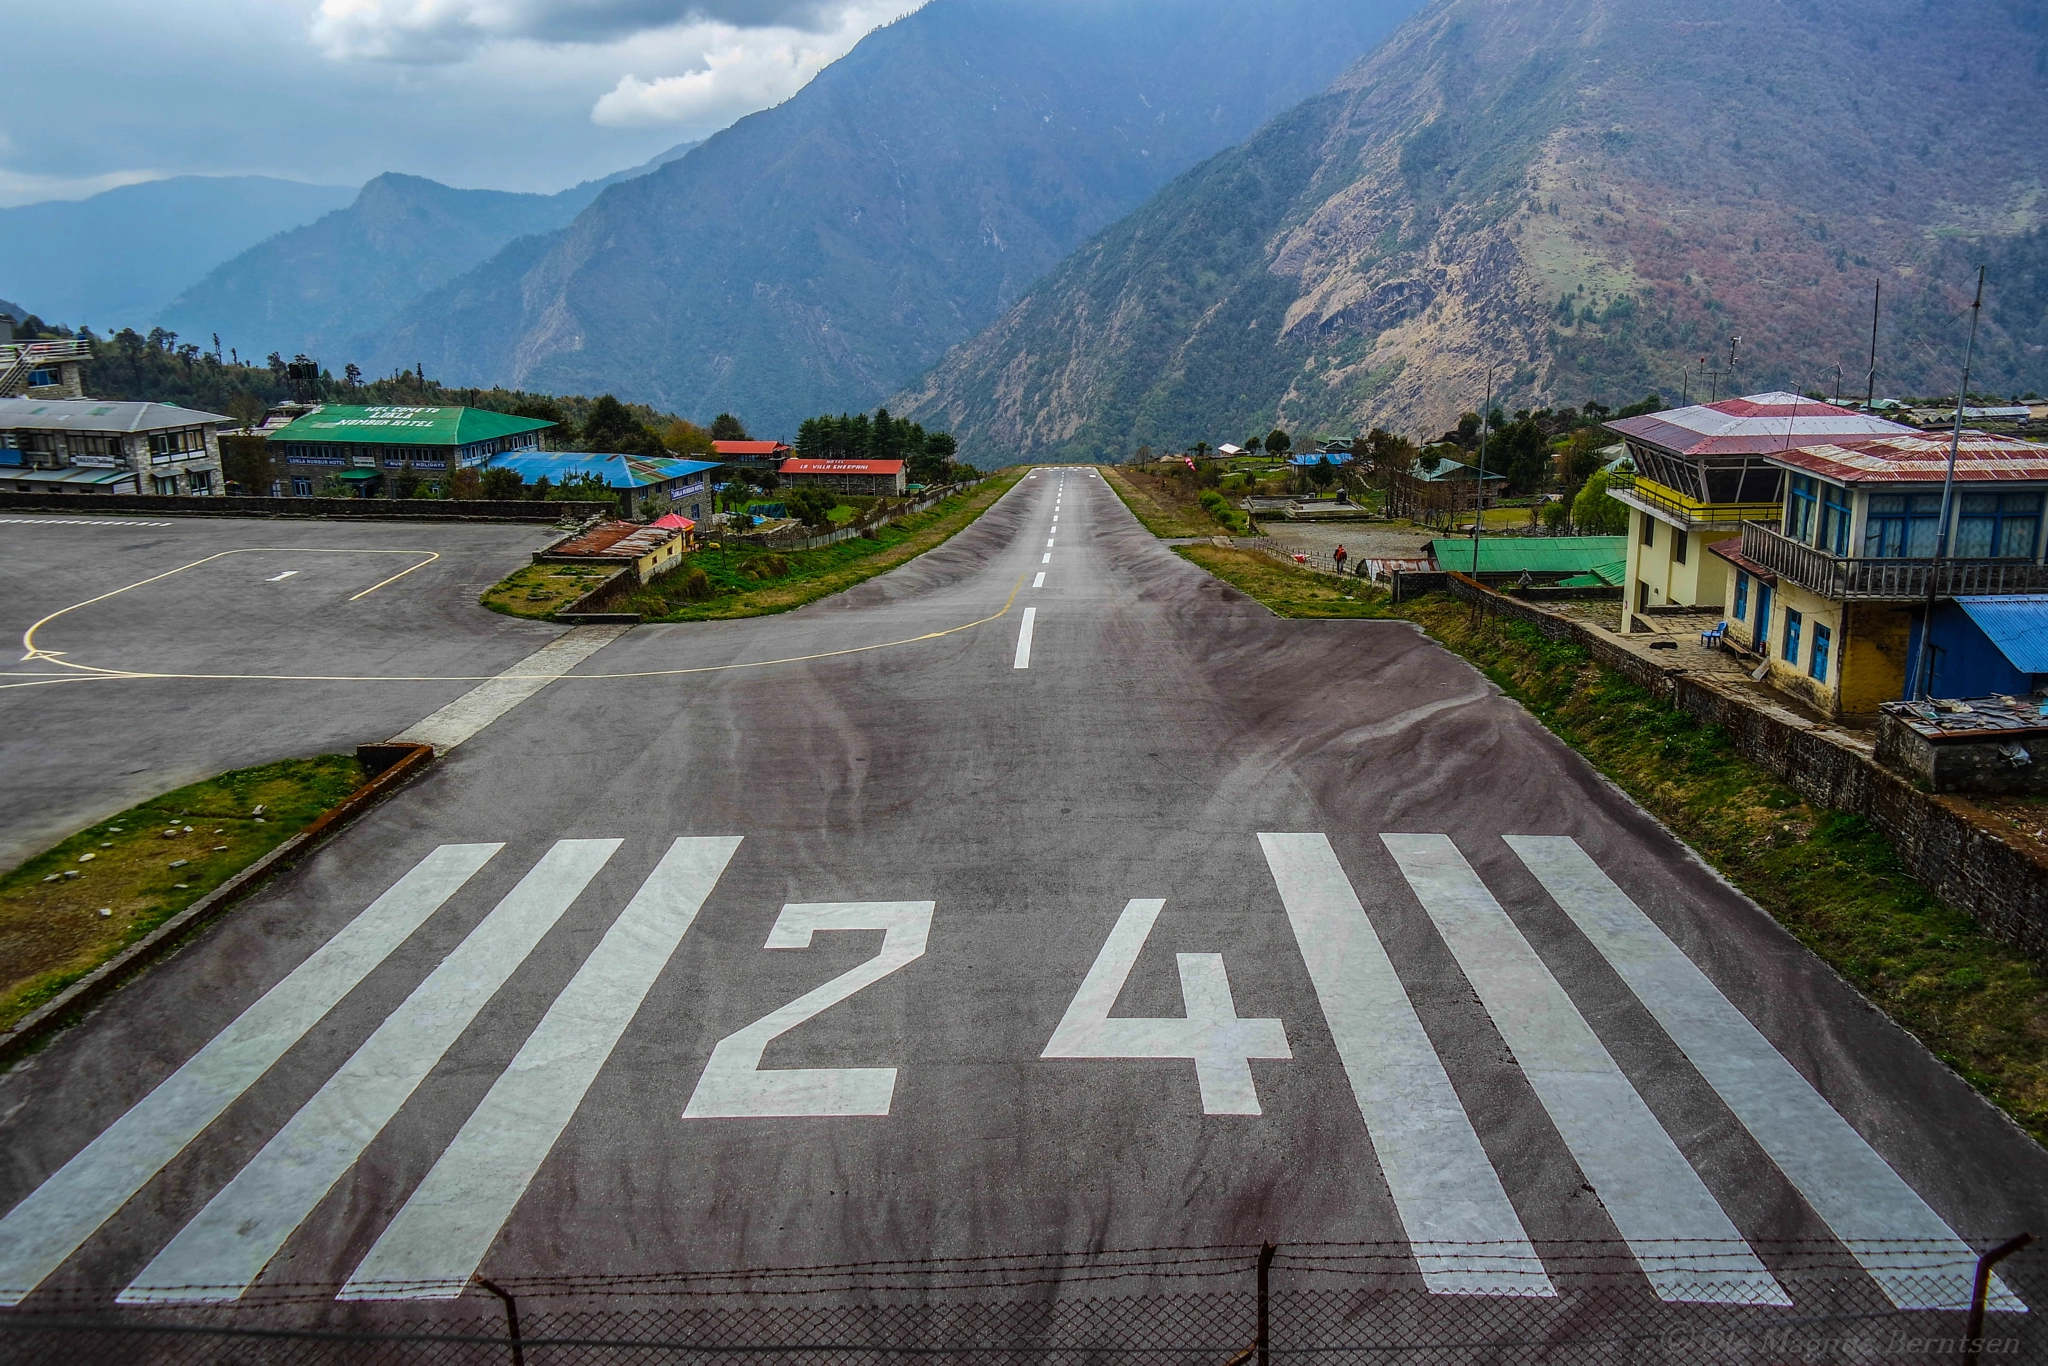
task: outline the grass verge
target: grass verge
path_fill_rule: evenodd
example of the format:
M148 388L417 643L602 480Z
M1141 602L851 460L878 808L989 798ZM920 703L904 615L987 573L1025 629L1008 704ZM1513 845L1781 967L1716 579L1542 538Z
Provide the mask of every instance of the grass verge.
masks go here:
M545 619L601 584L610 571L589 566L553 564L530 564L515 571L487 590L480 599L482 605L491 610L518 617Z
M360 786L365 777L352 755L328 755L232 771L140 804L73 836L0 877L0 1030L5 1028L301 830Z
M1162 479L1132 475L1113 466L1097 466L1099 473L1147 530L1160 537L1174 538L1246 533L1248 519L1229 505L1228 500L1210 489L1211 501L1205 505L1198 493Z
M701 551L689 556L689 564L618 600L606 610L641 613L648 621L725 620L786 612L851 587L894 568L938 546L971 524L1027 471L1020 468L994 474L970 490L862 536L812 550L777 552L752 547Z
M1585 649L1437 594L1392 607L1385 595L1361 586L1346 600L1347 585L1246 551L1191 545L1179 553L1286 617L1399 617L1417 622L1434 638L1470 661L1673 831L1874 1003L2039 1140L2048 1143L2048 973L2019 951L1988 937L1964 914L1943 904L1906 872L1887 839L1865 819L1815 805L1735 753L1722 731L1658 701L1643 688L1594 662Z

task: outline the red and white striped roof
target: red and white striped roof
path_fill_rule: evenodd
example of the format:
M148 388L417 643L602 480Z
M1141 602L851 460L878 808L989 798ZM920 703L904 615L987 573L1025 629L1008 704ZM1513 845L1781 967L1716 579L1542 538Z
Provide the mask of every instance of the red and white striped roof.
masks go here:
M1819 442L1875 438L1914 433L1914 428L1790 393L1768 392L1605 423L1610 430L1682 456L1756 454L1809 446Z

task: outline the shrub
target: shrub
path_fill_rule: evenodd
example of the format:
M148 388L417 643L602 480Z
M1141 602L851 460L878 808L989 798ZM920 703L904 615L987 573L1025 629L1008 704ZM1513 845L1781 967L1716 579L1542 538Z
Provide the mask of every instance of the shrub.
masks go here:
M688 601L704 601L714 596L714 589L706 573L701 567L692 566L683 572L677 595Z

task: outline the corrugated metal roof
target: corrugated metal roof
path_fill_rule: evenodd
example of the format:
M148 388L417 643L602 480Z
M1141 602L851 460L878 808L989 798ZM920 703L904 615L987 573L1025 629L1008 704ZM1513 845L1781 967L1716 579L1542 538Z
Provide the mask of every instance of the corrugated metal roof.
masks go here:
M1809 445L1837 438L1849 440L1915 432L1911 427L1788 393L1770 392L1605 423L1609 430L1682 455L1760 453Z
M372 406L323 404L267 436L272 441L393 445L462 446L503 436L543 430L557 425L549 420L519 417L471 407L419 407L392 405Z
M234 420L223 415L161 403L83 399L0 398L0 428L23 430L48 430L133 433L193 427L205 424L230 424Z
M1495 537L1479 539L1478 573L1593 573L1619 560L1626 564L1627 544L1626 536L1584 536L1576 537ZM1445 538L1430 542L1428 548L1440 568L1471 573L1473 565L1473 541L1469 538Z
M715 453L722 456L743 457L770 457L791 449L787 444L777 441L713 441Z
M1961 597L1954 600L2020 673L2048 675L2048 594Z
M1944 482L1951 441L1950 435L1912 433L1883 439L1812 445L1767 455L1768 461L1845 484L1904 483L1937 484ZM2048 481L2048 446L2005 436L1964 432L1957 448L1956 477L1959 482L2006 481Z
M21 481L51 484L86 485L96 486L135 481L136 476L131 470L77 467L39 468L0 466L0 481Z
M1425 460L1419 461L1414 468L1415 475L1424 482L1444 482L1467 478L1477 478L1477 466L1448 458L1443 458L1432 469ZM1506 476L1489 469L1483 478L1488 481L1502 481Z

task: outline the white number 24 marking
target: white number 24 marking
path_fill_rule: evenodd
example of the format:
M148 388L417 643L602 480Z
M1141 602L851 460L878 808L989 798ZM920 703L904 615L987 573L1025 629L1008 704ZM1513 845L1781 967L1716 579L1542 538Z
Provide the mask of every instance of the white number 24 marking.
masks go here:
M785 904L765 944L768 949L809 947L815 930L882 930L886 934L879 954L719 1041L684 1110L683 1118L888 1115L897 1073L894 1067L760 1070L761 1059L769 1042L924 955L936 903L898 902Z
M1159 899L1133 899L1127 904L1044 1051L1043 1058L1189 1058L1194 1061L1205 1114L1261 1115L1249 1059L1290 1059L1291 1053L1281 1020L1238 1018L1220 953L1177 953L1186 1018L1110 1018L1110 1013L1165 903Z

